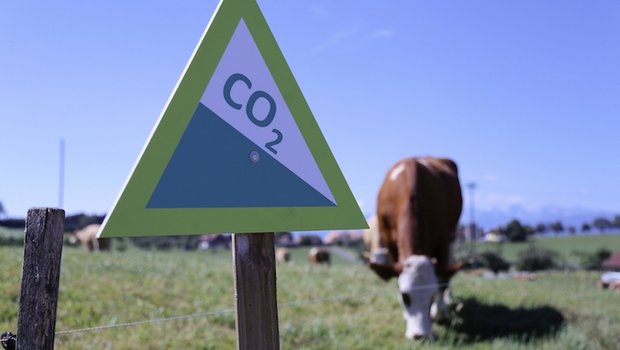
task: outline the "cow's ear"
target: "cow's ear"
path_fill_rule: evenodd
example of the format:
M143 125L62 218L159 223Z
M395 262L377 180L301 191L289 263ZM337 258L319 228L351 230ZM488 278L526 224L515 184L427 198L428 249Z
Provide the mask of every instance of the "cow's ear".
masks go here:
M386 265L374 263L370 262L369 266L379 277L386 281L390 280L391 278L399 276L402 271L402 266L399 262L393 265Z

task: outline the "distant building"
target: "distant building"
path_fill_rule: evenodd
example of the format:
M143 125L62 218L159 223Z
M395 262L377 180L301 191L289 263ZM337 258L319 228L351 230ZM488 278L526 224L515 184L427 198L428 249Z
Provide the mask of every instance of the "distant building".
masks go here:
M458 225L456 232L456 240L461 241L466 241L467 239L467 233L464 225Z
M618 251L609 258L602 263L602 267L607 270L611 270L620 271L620 251Z
M499 233L492 231L484 235L484 242L502 242L506 240L505 236Z

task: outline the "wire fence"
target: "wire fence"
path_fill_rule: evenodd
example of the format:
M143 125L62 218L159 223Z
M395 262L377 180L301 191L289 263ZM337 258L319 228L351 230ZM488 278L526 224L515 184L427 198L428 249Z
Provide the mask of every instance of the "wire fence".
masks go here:
M212 316L222 314L233 313L235 309L223 309L214 311L186 315L174 316L170 317L139 321L124 323L91 327L84 328L71 330L60 331L55 333L57 335L61 335L85 332L106 330L108 329L126 327L142 325L149 324L159 323L178 320Z
M90 327L70 330L58 331L54 335L64 335L87 332L91 332L107 330L116 328L120 328L151 324L188 319L228 314L234 313L236 309L230 308L222 309L198 313L146 320L123 323ZM374 296L381 293L379 292L362 295L344 295L319 298L311 298L277 304L279 309L288 307L319 303L340 301L350 299L359 299L364 297ZM431 289L445 287L451 285L447 283L441 283L439 284L431 284L414 287L409 289L411 291Z

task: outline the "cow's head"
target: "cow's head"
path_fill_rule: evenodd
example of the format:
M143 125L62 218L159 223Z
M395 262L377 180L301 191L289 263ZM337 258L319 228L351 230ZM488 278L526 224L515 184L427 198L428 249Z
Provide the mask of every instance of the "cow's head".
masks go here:
M439 290L438 282L432 262L428 257L420 255L413 255L406 259L402 267L402 271L398 277L399 296L399 300L403 309L403 316L406 322L406 337L410 339L430 339L434 337L432 330L432 323L430 311L431 307L431 303L435 300Z
M76 245L78 242L77 231L73 231L69 237L69 239L68 240L71 245Z

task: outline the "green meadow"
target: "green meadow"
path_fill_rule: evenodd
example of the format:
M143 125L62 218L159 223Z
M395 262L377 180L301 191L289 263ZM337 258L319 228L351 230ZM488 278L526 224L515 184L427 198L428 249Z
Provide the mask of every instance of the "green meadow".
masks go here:
M532 245L541 248L553 251L557 253L563 262L569 265L573 265L579 263L579 253L591 254L601 249L606 249L613 253L620 250L620 234L592 234L590 235L579 235L548 237L533 237L529 241L516 243L509 242L495 243L484 243L477 246L479 251L492 251L500 253L505 258L512 261L516 260L518 252L526 249Z
M293 249L292 264L277 264L277 276L281 349L440 349L453 348L476 349L617 349L620 341L620 294L595 288L599 272L559 271L538 273L538 278L531 282L508 279L488 280L461 273L453 280L454 301L450 319L442 324L434 324L439 339L431 343L411 343L404 338L404 323L396 296L396 281L383 282L362 264L352 263L334 256L332 266L311 266L307 261L307 248ZM74 247L65 247L63 253L57 324L57 332L201 313L211 314L192 318L83 332L57 334L56 348L64 349L235 349L235 327L231 251L145 251L130 247L125 252L87 253ZM16 331L22 255L22 247L0 247L0 331ZM556 237L535 240L534 244L554 249L570 258L573 250L620 249L620 235ZM502 251L509 258L528 245L503 244Z

